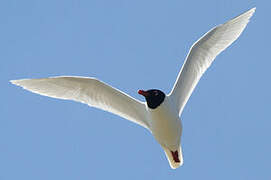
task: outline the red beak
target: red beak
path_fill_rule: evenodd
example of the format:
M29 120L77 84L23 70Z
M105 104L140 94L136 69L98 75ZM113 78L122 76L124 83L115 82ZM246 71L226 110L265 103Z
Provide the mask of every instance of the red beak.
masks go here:
M148 92L143 90L139 90L138 93L139 94L144 96L145 97L146 97L150 94Z

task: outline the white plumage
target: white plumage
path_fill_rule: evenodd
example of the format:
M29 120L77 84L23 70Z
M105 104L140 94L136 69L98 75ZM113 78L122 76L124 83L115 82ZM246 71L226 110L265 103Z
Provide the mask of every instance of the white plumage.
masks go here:
M255 11L255 7L227 22L212 29L202 37L192 46L183 66L171 91L156 108L150 108L147 104L137 100L126 94L94 78L80 77L65 77L63 76L39 79L30 79L12 80L11 83L15 84L35 93L55 98L78 101L103 110L113 113L140 125L146 128L151 132L162 147L164 149L171 167L175 169L183 164L182 152L180 143L182 131L182 126L179 117L182 112L184 107L201 77L214 60L217 55L224 50L238 38L244 29Z
M257 8L253 8L248 11L225 23L226 24L219 25L215 27L208 32L197 41L193 44L187 57L183 65L173 88L170 94L175 100L179 110L179 114L180 114L198 82L201 77L214 60L216 56L224 50L236 40L240 35L243 31L249 21L249 19L253 14Z
M55 77L39 79L32 79L12 80L11 82L16 85L23 87L23 88L38 94L55 98L63 99L68 100L72 100L83 103L87 104L90 106L98 108L115 114L127 119L144 127L148 129L148 124L146 118L145 120L146 115L144 114L145 110L145 104L118 90L96 79L97 78L58 76L60 77Z

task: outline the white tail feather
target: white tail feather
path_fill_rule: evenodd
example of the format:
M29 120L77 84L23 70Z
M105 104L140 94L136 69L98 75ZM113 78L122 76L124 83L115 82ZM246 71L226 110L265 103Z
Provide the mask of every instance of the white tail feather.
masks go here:
M178 157L180 161L181 162L175 162L173 157L172 154L171 150L166 147L162 146L162 147L164 150L170 165L172 169L175 169L182 165L183 163L182 148L180 147L178 151Z

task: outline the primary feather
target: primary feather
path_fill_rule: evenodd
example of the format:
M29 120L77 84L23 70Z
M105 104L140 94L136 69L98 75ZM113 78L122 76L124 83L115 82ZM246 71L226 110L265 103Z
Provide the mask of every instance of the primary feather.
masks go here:
M125 118L146 128L148 128L148 123L145 114L145 107L144 103L139 101L124 93L94 78L80 77L71 77L59 76L61 77L56 77L37 79L30 79L12 80L11 83L22 87L30 91L38 94L55 98L68 100L72 100L87 104L90 106L98 108L115 114Z
M184 107L201 77L214 60L217 55L224 50L230 45L238 38L245 28L250 18L254 13L256 8L253 8L248 11L240 15L225 23L226 24L219 25L212 29L203 36L197 41L192 46L183 66L182 67L174 86L170 94L171 97L175 102L180 115L182 112Z

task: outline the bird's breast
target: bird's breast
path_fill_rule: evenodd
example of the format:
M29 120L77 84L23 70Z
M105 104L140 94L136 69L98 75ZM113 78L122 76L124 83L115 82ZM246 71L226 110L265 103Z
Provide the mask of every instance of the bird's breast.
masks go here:
M160 106L155 109L151 109L149 114L151 119L151 130L154 136L159 143L168 147L174 149L179 147L180 141L180 137L182 132L182 128L181 123L179 119L178 113L174 111L174 108L170 103L168 99L166 99Z

